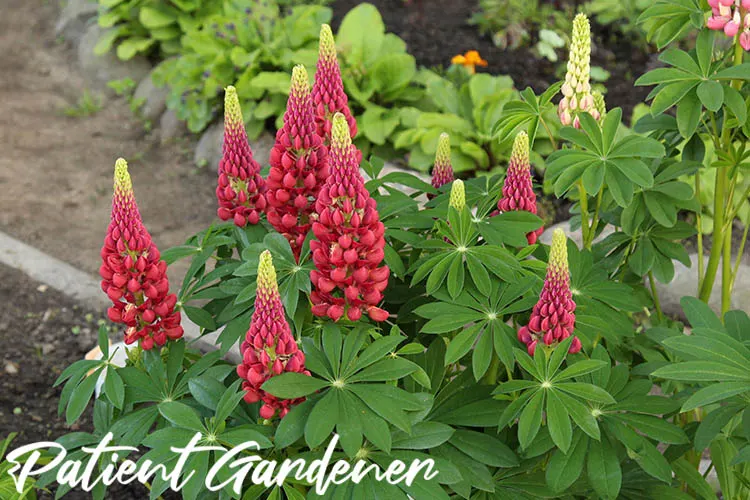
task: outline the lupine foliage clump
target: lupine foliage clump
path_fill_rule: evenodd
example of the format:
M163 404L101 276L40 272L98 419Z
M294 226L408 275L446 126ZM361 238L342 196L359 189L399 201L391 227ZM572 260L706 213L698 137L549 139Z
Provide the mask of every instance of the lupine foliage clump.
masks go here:
M200 431L205 445L231 446L253 439L266 459L321 458L333 432L340 436L334 456L386 466L393 460L433 459L439 474L432 480L390 486L369 476L359 484L334 485L325 497L406 499L573 498L714 498L741 499L750 494L750 317L730 307L737 273L732 246L733 221L750 194L741 187L747 168L749 64L744 62L743 31L715 38L715 15L691 0L656 0L639 19L659 47L675 44L660 56L665 65L639 77L638 85L655 85L649 113L628 129L618 108L606 110L604 99L590 90L588 19L576 17L568 76L538 97L530 88L506 106L494 127L494 140L516 144L505 173L454 181L448 137L441 138L432 184L406 172L384 173L384 162L374 156L364 161L351 141L356 132L337 74L336 52L329 28L323 27L316 80L309 95L302 67L294 71L288 109L270 158L253 158L230 87L218 188L219 222L160 255L141 222L123 161L117 164L112 220L103 248L103 289L114 303L110 318L123 324L127 341L141 340L123 368L113 365L105 331L100 337L104 360L77 362L63 372L60 410L71 424L82 414L101 376L105 382L94 404L94 433L75 433L60 440L73 453L109 432L118 446L146 445L145 459L161 457ZM545 159L543 187L570 201L574 216L568 229L555 228L548 246L536 210L530 151L540 136L554 146ZM698 266L700 283L681 300L681 312L663 310L656 282L671 283L676 263ZM250 484L249 475L239 496L227 485L217 498L319 498L309 483L290 482L268 488ZM700 192L710 179L715 191L711 254L692 260L682 242L695 234L702 253ZM219 332L216 352L200 353L187 346L178 325L182 314L200 327L202 333ZM203 476L221 453L206 451L188 465L197 471L181 494L200 499ZM168 294L165 266L187 258L187 272L174 300ZM721 283L721 305L716 312L707 304L716 281ZM170 486L157 478L148 485L155 499ZM744 14L745 5L720 1Z

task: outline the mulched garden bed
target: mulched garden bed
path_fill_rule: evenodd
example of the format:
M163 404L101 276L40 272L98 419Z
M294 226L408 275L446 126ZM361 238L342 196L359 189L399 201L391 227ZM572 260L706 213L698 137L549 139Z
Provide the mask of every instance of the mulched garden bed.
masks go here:
M99 313L86 310L69 297L30 279L24 273L0 264L0 338L0 440L12 432L19 432L10 449L37 441L52 441L67 433L78 431L90 433L93 429L91 408L87 410L77 423L67 427L64 418L57 416L57 408L62 387L52 387L55 380L66 367L83 357L96 343ZM142 485L135 483L128 486L113 485L106 498L121 500L148 498L148 492ZM73 490L65 496L65 500L90 499L91 494ZM42 493L39 498L53 498L52 494Z
M490 36L480 34L478 27L470 25L468 21L472 13L477 10L479 0L368 0L381 12L388 31L393 32L405 40L408 52L415 56L418 64L428 67L448 66L452 56L473 49L478 50L484 59L488 61L488 67L480 70L493 74L511 75L518 90L530 86L538 93L544 91L548 85L558 80L554 72L558 63L552 63L545 59L538 59L527 47L516 50L504 50L495 46ZM606 97L608 108L622 107L627 122L634 106L643 101L648 93L648 88L632 86L635 79L646 72L652 57L636 48L626 39L608 28L592 24L595 50L592 56L592 66L600 66L611 73L611 77L605 84L608 90ZM333 26L336 30L343 17L349 10L362 2L358 0L337 0L332 3L334 13ZM555 0L554 3L571 5L578 3L571 0Z

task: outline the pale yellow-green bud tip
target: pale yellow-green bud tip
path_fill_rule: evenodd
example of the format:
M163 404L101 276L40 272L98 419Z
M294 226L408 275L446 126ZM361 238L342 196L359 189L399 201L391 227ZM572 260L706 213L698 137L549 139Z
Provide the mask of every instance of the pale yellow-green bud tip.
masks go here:
M243 123L243 118L237 92L234 86L228 86L225 90L225 122L234 125Z
M446 133L442 133L439 137L435 160L435 165L446 165L450 164L451 158L450 136Z
M126 193L132 191L132 182L128 170L128 165L125 159L121 158L118 158L115 163L114 184L114 189L116 193Z
M594 103L594 108L599 114L599 119L602 120L606 113L606 103L604 97L601 92L597 91L592 92Z
M449 205L458 211L462 211L466 204L465 189L463 181L459 179L453 181L451 188Z
M292 74L290 94L299 97L306 95L309 91L309 83L308 74L304 65L297 65L292 69Z
M272 256L269 250L266 250L261 253L259 261L257 280L257 292L274 293L278 291L276 272L273 265Z
M337 112L334 116L332 121L331 138L331 149L347 151L352 143L349 126L345 117L342 113Z
M529 162L530 147L529 142L529 135L524 131L520 131L517 135L514 142L511 154L511 160L524 164Z
M554 229L549 259L549 268L556 270L564 271L568 270L567 239L565 232L560 228Z
M328 24L323 24L320 31L319 46L319 57L323 60L329 62L336 59L336 50L334 37L331 28Z

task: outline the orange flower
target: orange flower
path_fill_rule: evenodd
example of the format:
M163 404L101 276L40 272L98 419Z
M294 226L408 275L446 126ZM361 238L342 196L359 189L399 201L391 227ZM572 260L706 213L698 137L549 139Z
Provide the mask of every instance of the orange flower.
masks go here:
M469 50L465 54L461 54L454 56L451 60L452 65L453 64L465 66L470 74L475 74L475 66L487 67L488 64L486 60L482 59L478 51L474 50Z

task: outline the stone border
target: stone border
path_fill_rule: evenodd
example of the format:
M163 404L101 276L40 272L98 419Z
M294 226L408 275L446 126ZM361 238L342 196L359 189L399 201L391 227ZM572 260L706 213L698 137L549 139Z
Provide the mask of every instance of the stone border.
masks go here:
M100 282L87 273L18 240L0 231L0 263L21 271L33 279L59 291L72 298L89 306L103 311L112 304L101 291ZM206 335L201 336L201 328L183 314L182 323L185 332L183 337L194 347L206 353L217 349L216 341L223 328ZM229 362L238 363L242 359L237 344L224 356Z

